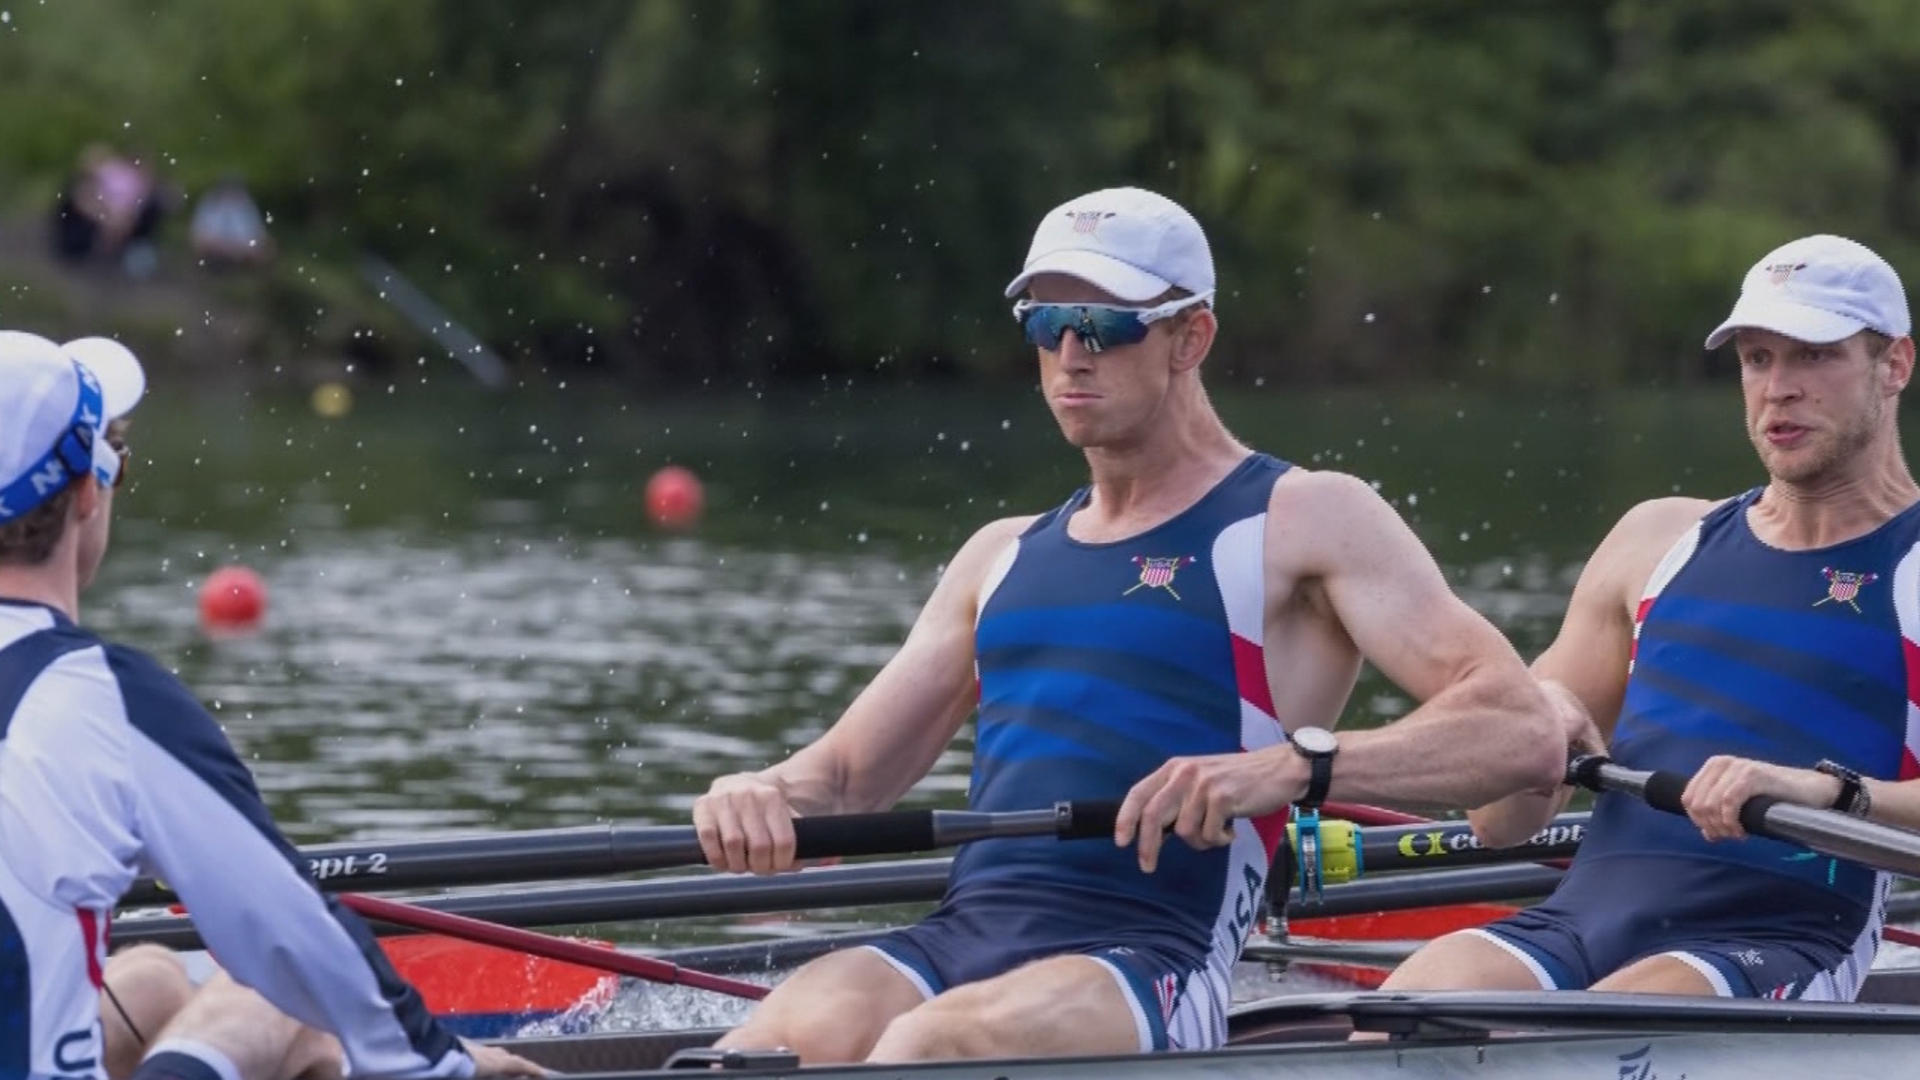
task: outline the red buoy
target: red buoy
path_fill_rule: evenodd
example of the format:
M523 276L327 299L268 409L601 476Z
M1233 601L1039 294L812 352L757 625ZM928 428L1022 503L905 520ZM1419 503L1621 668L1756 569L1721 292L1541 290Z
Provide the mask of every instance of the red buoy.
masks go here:
M651 520L661 528L682 529L690 527L698 521L704 506L704 493L700 480L689 470L678 465L661 468L651 477L646 487L645 498L646 510Z
M242 566L225 566L214 571L203 584L199 597L200 612L203 625L213 629L230 630L250 629L258 625L264 616L266 607L266 589L262 580L254 571Z

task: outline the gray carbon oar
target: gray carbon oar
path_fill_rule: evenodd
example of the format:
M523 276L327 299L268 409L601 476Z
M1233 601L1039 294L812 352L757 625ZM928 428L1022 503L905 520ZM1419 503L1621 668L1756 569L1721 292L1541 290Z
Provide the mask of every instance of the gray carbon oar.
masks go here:
M1750 798L1740 809L1740 823L1749 833L1797 844L1829 857L1849 860L1872 868L1912 877L1920 877L1920 834L1875 823L1832 811L1790 804L1765 794ZM1613 763L1605 756L1579 756L1569 764L1568 781L1595 791L1613 791L1639 798L1654 808L1680 815L1686 814L1681 798L1689 779L1673 772L1633 770Z
M562 926L701 916L719 916L937 901L946 892L951 865L950 859L920 859L817 868L772 877L708 874L497 892L476 892L409 898L413 905L521 927ZM1533 865L1475 867L1386 876L1326 888L1314 902L1293 901L1286 908L1292 917L1321 917L1470 902L1487 902L1545 895L1560 879L1559 870ZM202 946L190 919L184 916L119 917L112 923L112 947L147 941L183 950ZM380 935L404 932L377 921L372 928Z
M701 865L706 860L693 827L611 825L405 841L355 842L314 846L299 851L323 891L379 891L483 885L596 876ZM795 819L797 858L808 859L922 852L985 839L1050 836L1065 840L1111 838L1119 804L1113 801L1060 802L1047 809L992 813L950 810L914 810ZM151 906L176 902L177 896L157 880L141 879L123 896L120 906Z

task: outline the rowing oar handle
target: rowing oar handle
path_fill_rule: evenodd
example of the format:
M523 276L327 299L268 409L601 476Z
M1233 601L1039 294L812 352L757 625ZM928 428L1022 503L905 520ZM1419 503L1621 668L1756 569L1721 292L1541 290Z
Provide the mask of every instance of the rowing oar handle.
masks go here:
M1058 838L1067 840L1113 838L1121 803L1115 799L1058 803L1055 808Z
M1047 810L990 813L966 811L924 810L835 815L795 819L796 857L802 860L838 856L848 857L925 851L981 839L1049 835L1065 840L1112 837L1120 804L1116 800L1062 802Z
M1638 796L1653 808L1684 817L1687 813L1682 798L1688 782L1688 777L1668 771L1639 772L1623 770L1604 754L1577 755L1569 761L1566 783L1599 793L1611 790ZM1759 805L1753 820L1760 822L1766 808L1778 800L1763 796L1750 799L1742 808L1741 817L1745 825L1749 809ZM1765 833L1765 828L1748 830Z
M1675 815L1688 816L1682 797L1689 782L1688 777L1669 771L1657 770L1644 774L1639 795L1649 806ZM1783 801L1774 796L1761 794L1750 797L1741 805L1738 816L1742 826L1749 834L1784 838L1768 819L1768 812ZM1608 790L1615 786L1604 783L1601 769L1614 764L1605 755L1584 755L1574 758L1568 766L1568 782L1597 792Z
M793 823L796 841L795 852L798 859L813 859L838 856L858 856L931 850L936 847L932 811L851 814L795 819Z

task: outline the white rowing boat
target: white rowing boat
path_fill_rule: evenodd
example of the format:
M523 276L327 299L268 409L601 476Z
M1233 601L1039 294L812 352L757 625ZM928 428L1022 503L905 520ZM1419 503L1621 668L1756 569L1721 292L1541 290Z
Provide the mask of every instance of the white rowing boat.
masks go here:
M609 1033L506 1040L513 1050L565 1074L634 1077L716 1068L738 1076L824 1078L979 1078L979 1080L1070 1077L1487 1078L1487 1080L1702 1080L1903 1076L1920 1060L1920 967L1875 970L1859 1002L1845 1005L1564 992L1389 995L1370 991L1262 997L1272 989L1258 964L1244 966L1259 999L1246 1001L1230 1014L1230 1039L1226 1050L1097 1058L1017 1058L904 1066L801 1066L788 1055L719 1055L710 1048L719 1028ZM422 899L403 921L396 911L380 917L420 929L419 911L463 909L528 923L576 924L683 913L689 899L704 913L874 902L876 886L908 888L886 893L887 900L932 899L946 880L942 863L872 864L803 871L782 880L732 880L714 876ZM435 861L454 863L453 879L467 883L514 879L528 850L539 853L543 872L572 874L679 865L697 859L697 844L685 830L571 830L551 835L381 845L379 850L322 853L328 858L377 860L387 884L398 884L400 867L422 876L448 875ZM1310 903L1280 899L1292 916L1540 895L1557 873L1539 866L1469 866L1330 886ZM953 842L952 830L981 835L1111 835L1107 823L1077 823L1073 806L1009 815L926 812L808 820L814 830L840 829L847 850L868 853L923 849ZM1760 805L1744 820L1751 831L1781 837L1833 855L1920 877L1920 836L1820 811ZM794 963L816 944L822 950L852 943L824 940L797 949L769 945L766 960L742 963L738 945L672 958L717 969L724 961L742 974L768 971L775 950ZM1425 864L1447 860L1455 845L1433 842L1444 826L1423 825L1414 845L1394 832L1375 836L1378 861L1393 852ZM1585 782L1635 791L1680 790L1669 776L1636 774L1595 758L1580 766ZM1320 962L1348 969L1354 964L1392 962L1399 953L1384 943L1339 942ZM124 920L115 933L167 940L191 929L175 919ZM1245 954L1254 960L1312 962L1302 943L1257 942ZM642 977L696 985L693 972L653 960L660 969ZM550 956L551 941L511 943L511 947ZM855 895L844 895L827 886L846 874ZM483 865L487 851L499 855L500 868ZM1379 1037L1373 1041L1349 1041L1355 1031Z
M1818 1077L1895 1077L1911 1074L1920 1059L1920 968L1878 972L1869 979L1864 1002L1852 1004L1710 1000L1647 995L1574 993L1322 994L1274 998L1237 1007L1231 1017L1232 1045L1214 1052L1047 1059L1015 1058L904 1066L802 1066L778 1055L717 1060L701 1050L718 1032L692 1031L590 1036L511 1041L514 1051L570 1074L637 1077L674 1075L684 1069L721 1067L732 1076L828 1080L898 1076L902 1080L1078 1080L1099 1077L1319 1080L1475 1078L1479 1080L1802 1080ZM1348 1042L1355 1030L1377 1033L1382 1041Z

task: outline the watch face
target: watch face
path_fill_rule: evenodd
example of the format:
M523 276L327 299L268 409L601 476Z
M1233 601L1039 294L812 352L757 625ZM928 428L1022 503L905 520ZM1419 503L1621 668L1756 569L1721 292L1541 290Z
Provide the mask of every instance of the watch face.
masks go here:
M1300 750L1309 754L1317 755L1332 754L1337 750L1337 742L1332 732L1316 727L1304 727L1290 733L1291 739Z

